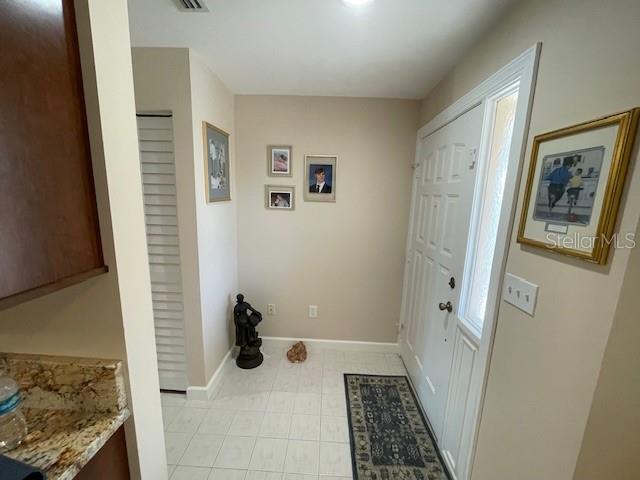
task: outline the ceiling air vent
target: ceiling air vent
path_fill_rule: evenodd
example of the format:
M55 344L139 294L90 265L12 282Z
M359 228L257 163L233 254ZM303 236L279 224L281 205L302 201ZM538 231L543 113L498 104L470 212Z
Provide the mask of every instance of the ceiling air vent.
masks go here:
M205 4L204 0L175 0L176 6L177 4L178 9L184 12L208 12L209 10Z

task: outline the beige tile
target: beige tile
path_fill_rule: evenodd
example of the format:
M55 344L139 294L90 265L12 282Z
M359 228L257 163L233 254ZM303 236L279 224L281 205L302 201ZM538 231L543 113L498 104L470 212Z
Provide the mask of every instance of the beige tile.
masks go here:
M298 388L299 378L300 378L298 370L282 370L276 377L272 387L273 391L292 392L297 392Z
M295 440L307 440L316 441L320 440L320 434L321 420L319 415L293 415L292 418L289 438Z
M298 385L298 393L310 393L321 394L322 388L322 374L315 375L312 373L308 373L301 376Z
M221 449L215 461L215 467L235 469L248 469L256 438L252 437L248 437L226 436Z
M202 468L186 466L178 466L175 470L170 478L173 480L208 480L211 470L210 468Z
M169 425L176 417L182 409L180 406L162 405L162 412L163 424L165 431Z
M168 464L177 465L187 447L188 444L193 434L185 433L165 432L165 446L167 461Z
M322 415L331 416L347 416L346 401L345 394L335 394L322 394L322 404L321 411Z
M285 463L285 473L295 473L317 475L319 470L319 442L293 440L289 440Z
M253 471L248 471L246 478L248 480L282 480L283 476L283 472L275 472Z
M194 434L179 463L181 465L200 467L212 467L223 443L225 437L222 435Z
M198 431L198 433L213 434L217 434L224 435L228 433L232 422L236 414L236 411L226 410L211 409L207 413L200 424Z
M209 480L245 480L247 472L246 470L227 469L213 468L208 479Z
M341 443L335 443L321 442L320 447L320 475L334 475L339 476L351 474L352 470L351 454L349 444Z
M185 406L186 400L186 395L178 393L170 393L160 392L161 400L161 404L164 406L177 406L181 407Z
M289 433L291 421L291 415L287 413L282 413L266 412L258 435L259 437L280 438L289 438Z
M296 394L291 392L279 392L275 391L270 393L270 394L266 410L269 412L280 413L292 413L293 411L295 399Z
M349 441L348 422L346 417L323 416L321 419L321 441L326 442L335 442L348 443Z
M249 469L254 470L273 472L282 472L284 469L284 464L288 441L284 439L258 438L254 447Z
M228 434L238 436L257 436L259 432L264 416L264 412L258 412L240 411L235 416L233 421L230 426Z
M187 408L183 408L176 416L166 429L168 432L189 433L195 433L206 414L209 411L205 409Z
M321 395L313 393L298 393L295 398L294 411L295 414L313 415L319 415L321 412Z

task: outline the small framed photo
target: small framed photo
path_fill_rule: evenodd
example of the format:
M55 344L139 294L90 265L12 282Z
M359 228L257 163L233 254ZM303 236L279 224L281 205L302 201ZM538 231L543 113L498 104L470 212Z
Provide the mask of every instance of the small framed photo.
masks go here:
M267 209L274 210L295 210L295 186L265 185L265 205Z
M543 134L534 138L532 153L518 235L518 243L546 249L600 264L606 264L610 245L619 243L613 234L622 192L625 181L640 113L640 109L635 109Z
M337 155L305 155L305 168L304 197L305 201L320 202L336 202L336 196Z
M212 202L227 201L231 200L230 189L230 163L229 134L207 122L203 122L204 159L205 169L206 188L207 202Z
M268 146L268 175L274 177L292 177L292 146Z

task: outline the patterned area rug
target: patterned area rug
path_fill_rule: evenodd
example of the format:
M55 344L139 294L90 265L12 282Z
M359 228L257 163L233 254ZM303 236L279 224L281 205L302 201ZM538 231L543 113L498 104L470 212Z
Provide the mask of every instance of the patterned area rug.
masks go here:
M381 376L344 374L345 380L354 480L446 480L450 478L440 457L431 433L407 378L403 376Z

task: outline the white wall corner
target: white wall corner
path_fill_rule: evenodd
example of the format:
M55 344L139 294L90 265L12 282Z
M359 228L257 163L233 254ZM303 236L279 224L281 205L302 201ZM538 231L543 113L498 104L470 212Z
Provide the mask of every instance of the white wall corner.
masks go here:
M198 386L190 386L187 388L186 395L188 401L196 400L197 401L208 401L212 399L216 389L220 384L225 366L231 362L232 358L233 346L225 355L223 359L206 386L202 387Z
M135 106L127 5L126 0L103 2L99 0L77 0L79 17L84 23L84 34L88 36L90 31L99 119L94 126L101 136L115 255L115 265L110 265L117 273L118 289L122 319L128 383L128 398L132 416L126 425L128 456L132 479L146 479L163 480L168 478L160 399L149 270L148 265L141 176L138 160L138 142L135 118Z

